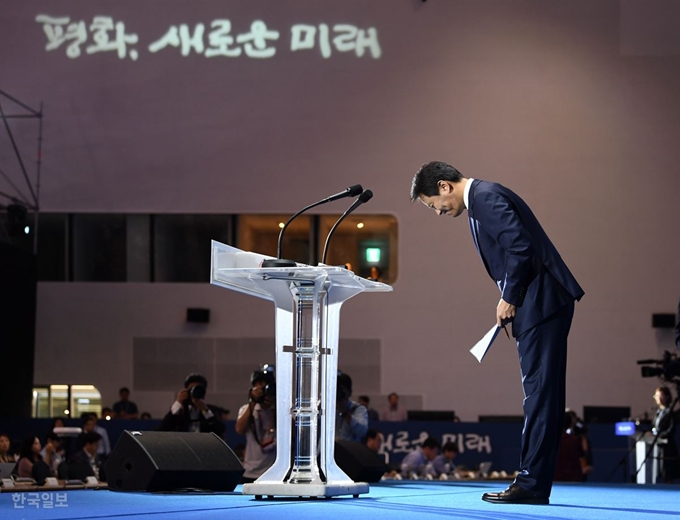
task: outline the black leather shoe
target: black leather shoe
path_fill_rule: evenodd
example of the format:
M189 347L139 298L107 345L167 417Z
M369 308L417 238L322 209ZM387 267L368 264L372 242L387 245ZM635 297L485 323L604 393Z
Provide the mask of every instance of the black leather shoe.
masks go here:
M549 498L537 493L530 492L522 488L517 484L513 483L505 490L501 492L484 493L482 496L482 500L492 503L527 504L545 505L549 504Z

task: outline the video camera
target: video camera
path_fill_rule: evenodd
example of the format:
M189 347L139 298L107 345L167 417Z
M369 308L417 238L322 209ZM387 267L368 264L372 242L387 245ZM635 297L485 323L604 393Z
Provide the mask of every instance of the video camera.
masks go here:
M680 361L677 354L665 351L662 359L658 360L652 359L638 360L636 364L643 365L654 365L652 366L641 366L641 373L642 377L661 377L666 381L671 382L680 380Z

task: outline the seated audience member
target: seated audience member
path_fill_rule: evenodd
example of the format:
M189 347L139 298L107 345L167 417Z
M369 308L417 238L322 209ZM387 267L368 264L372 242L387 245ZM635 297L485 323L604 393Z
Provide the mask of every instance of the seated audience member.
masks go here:
M266 369L253 371L250 379L251 385L248 394L248 402L240 407L235 427L237 433L245 436L246 442L243 454L243 461L244 473L242 477L242 483L248 483L253 482L269 469L276 459L277 448L276 441L276 410L275 381L273 372Z
M395 422L407 420L407 411L399 405L399 397L397 393L393 392L388 396L388 407L382 410L380 414L380 421L391 421Z
M152 417L150 413L148 412L144 412L140 415L140 419L144 420L148 420L152 419Z
M103 407L101 415L102 419L107 421L112 419L116 417L114 412L113 412L111 408L105 407Z
M382 478L385 479L394 479L396 478L401 479L398 465L389 463L389 456L386 452L381 453L382 445L384 441L384 434L378 430L370 428L367 432L364 444L382 460L386 463L386 470Z
M458 453L458 448L456 444L452 442L446 442L442 448L442 453L434 458L429 469L429 473L434 478L441 478L442 475L449 476L455 474L455 467L454 460Z
M98 446L98 453L103 462L107 459L111 451L111 447L107 430L97 424L97 416L93 413L84 413L82 416L82 432L78 437L76 445L78 450L82 448L84 435L91 432L95 432L99 434L101 438L101 441Z
M375 409L370 408L370 398L366 395L359 395L358 400L359 404L365 406L367 410L369 422L374 421L380 421L379 414Z
M563 431L560 441L554 481L560 481L581 482L586 480L586 475L593 469L589 466L587 453L588 442L585 430L575 412L568 409L565 411Z
M216 407L206 403L205 399L208 383L206 378L202 374L192 373L185 379L184 388L179 391L175 401L163 419L157 430L164 431L205 432L213 432L219 436L223 437L225 426Z
M365 440L366 446L372 451L378 454L382 446L383 438L383 434L379 430L373 429L368 429Z
M39 439L34 435L30 435L23 439L20 449L17 467L15 469L17 476L21 478L32 478L32 471L34 463L37 461L40 455L41 445Z
M100 481L105 481L105 477L102 466L102 460L98 455L98 451L101 441L101 437L96 431L92 431L85 434L82 439L83 442L82 449L75 454L68 462L68 478L71 479L84 481L88 476L93 476Z
M119 389L119 398L120 400L113 405L113 411L117 419L137 419L139 415L137 404L129 400L130 391L126 386Z
M0 463L7 463L16 462L17 458L11 452L11 441L8 435L4 433L0 433Z
M64 435L64 434L54 430L66 427L65 421L63 417L53 417L50 432L56 433L60 437L61 443L61 449L63 450L65 459L74 454L77 449L76 447L77 439L77 434Z
M51 476L56 477L58 476L58 467L65 459L65 455L64 450L61 444L61 438L55 433L52 431L46 435L46 440L45 445L40 453L43 460L49 467Z
M352 379L348 374L340 373L337 379L336 402L336 419L335 436L336 440L348 440L357 442L361 442L366 435L368 428L368 416L366 407L350 399L352 392Z
M24 440L21 446L18 463L15 470L19 478L33 478L33 473L34 467L41 459L40 453L41 449L41 444L39 439L34 435L29 435Z
M405 456L401 464L401 476L406 479L409 478L411 479L424 478L428 475L429 463L435 459L439 452L440 444L434 437L428 437L423 443Z

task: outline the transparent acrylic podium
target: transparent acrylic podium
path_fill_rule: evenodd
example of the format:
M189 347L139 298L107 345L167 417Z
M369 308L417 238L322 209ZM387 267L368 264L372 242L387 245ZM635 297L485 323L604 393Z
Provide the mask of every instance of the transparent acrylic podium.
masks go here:
M643 434L637 436L635 443L635 467L637 472L636 479L636 484L648 484L661 483L656 481L659 474L659 466L660 452L658 442L663 440L648 436Z
M275 358L277 383L276 409L277 425L276 431L277 455L274 464L253 483L243 485L243 493L257 496L295 496L326 497L367 493L369 484L352 480L334 463L335 411L340 308L343 302L362 292L387 292L393 290L389 285L364 279L341 267L323 266L308 266L260 268L262 260L270 258L212 241L211 268L211 284L272 301L276 308L275 318L276 332Z

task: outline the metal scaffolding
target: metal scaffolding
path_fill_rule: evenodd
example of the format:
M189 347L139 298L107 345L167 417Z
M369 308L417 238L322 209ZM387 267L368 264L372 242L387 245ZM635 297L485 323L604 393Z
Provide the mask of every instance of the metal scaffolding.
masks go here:
M2 165L0 165L0 176L4 178L11 188L12 192L8 193L0 190L0 208L8 213L2 230L6 239L11 242L11 236L13 232L9 225L25 221L30 210L33 214L33 254L37 253L38 223L40 187L43 111L42 102L38 111L34 109L0 89L0 116L13 150L16 162L11 170L15 170L17 166L25 184L24 189L28 189L28 196L26 196L20 187L13 181L11 173L6 172ZM10 120L20 120L23 119L38 119L38 135L35 182L31 181L10 125ZM19 109L17 113L6 113L3 103L10 101L12 107Z

